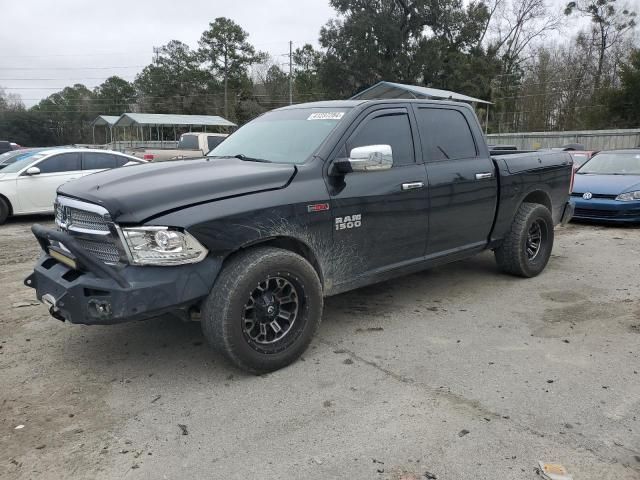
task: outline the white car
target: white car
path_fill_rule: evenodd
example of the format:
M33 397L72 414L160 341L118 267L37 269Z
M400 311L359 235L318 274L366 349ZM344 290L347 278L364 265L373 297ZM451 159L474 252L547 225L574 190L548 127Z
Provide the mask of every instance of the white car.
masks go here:
M0 225L4 223L9 216L32 214L52 213L57 188L64 183L90 174L131 164L147 163L145 161L113 151L76 148L54 148L50 149L27 152L17 160L0 170Z

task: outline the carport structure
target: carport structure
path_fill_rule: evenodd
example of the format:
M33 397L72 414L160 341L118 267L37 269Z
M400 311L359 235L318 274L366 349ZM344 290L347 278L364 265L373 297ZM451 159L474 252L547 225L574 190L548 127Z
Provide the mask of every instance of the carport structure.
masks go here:
M383 99L430 99L459 101L474 104L482 104L486 105L486 113L485 134L488 124L489 106L492 102L472 97L462 94L450 91L421 86L382 81L351 97L351 99L358 100Z
M178 141L177 128L188 128L190 132L195 127L200 127L206 132L208 127L222 127L227 128L237 126L234 123L219 116L199 115L159 114L137 113L123 113L115 122L113 128L122 128L125 132L128 127L130 133L129 138L133 141L134 136L137 141L145 141L145 132L149 132L148 137L151 142L153 135L153 130L155 129L157 139L163 148L165 142L164 133L164 128L172 128L174 133L173 138L174 143Z
M113 142L113 127L115 123L120 117L117 116L99 115L92 123L93 144L96 144L95 133L96 126L105 127L105 142L109 141Z

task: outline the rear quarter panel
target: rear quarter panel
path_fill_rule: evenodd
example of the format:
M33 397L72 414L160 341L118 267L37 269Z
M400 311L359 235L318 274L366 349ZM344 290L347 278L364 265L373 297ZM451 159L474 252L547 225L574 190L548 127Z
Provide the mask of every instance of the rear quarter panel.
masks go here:
M495 225L490 240L495 243L503 238L510 228L514 217L520 205L531 195L540 200L545 198L551 208L554 225L560 222L565 205L569 199L572 170L572 161L570 156L567 152L535 153L499 156L493 159L499 173L500 186L499 191L499 205Z

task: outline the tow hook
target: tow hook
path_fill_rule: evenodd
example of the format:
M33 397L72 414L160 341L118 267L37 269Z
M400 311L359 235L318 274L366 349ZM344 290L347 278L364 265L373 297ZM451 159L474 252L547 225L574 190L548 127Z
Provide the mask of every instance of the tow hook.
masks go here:
M59 320L64 322L65 318L61 315L59 310L56 305L57 303L56 299L50 294L46 294L42 296L42 302L49 307L49 314L53 317Z

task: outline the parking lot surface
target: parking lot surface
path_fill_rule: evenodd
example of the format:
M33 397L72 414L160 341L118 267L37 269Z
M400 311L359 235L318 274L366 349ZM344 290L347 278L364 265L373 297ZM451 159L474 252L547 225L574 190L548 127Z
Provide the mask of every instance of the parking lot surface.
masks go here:
M34 478L415 479L534 479L537 460L561 462L577 480L640 479L640 229L576 225L557 229L555 251L544 274L528 280L500 275L490 252L471 259L327 299L320 332L301 361L273 374L255 377L235 371L207 347L198 324L166 318L116 326L84 326L64 324L52 318L22 283L40 252L28 229L34 221L50 223L47 217L11 221L0 229L0 479Z

